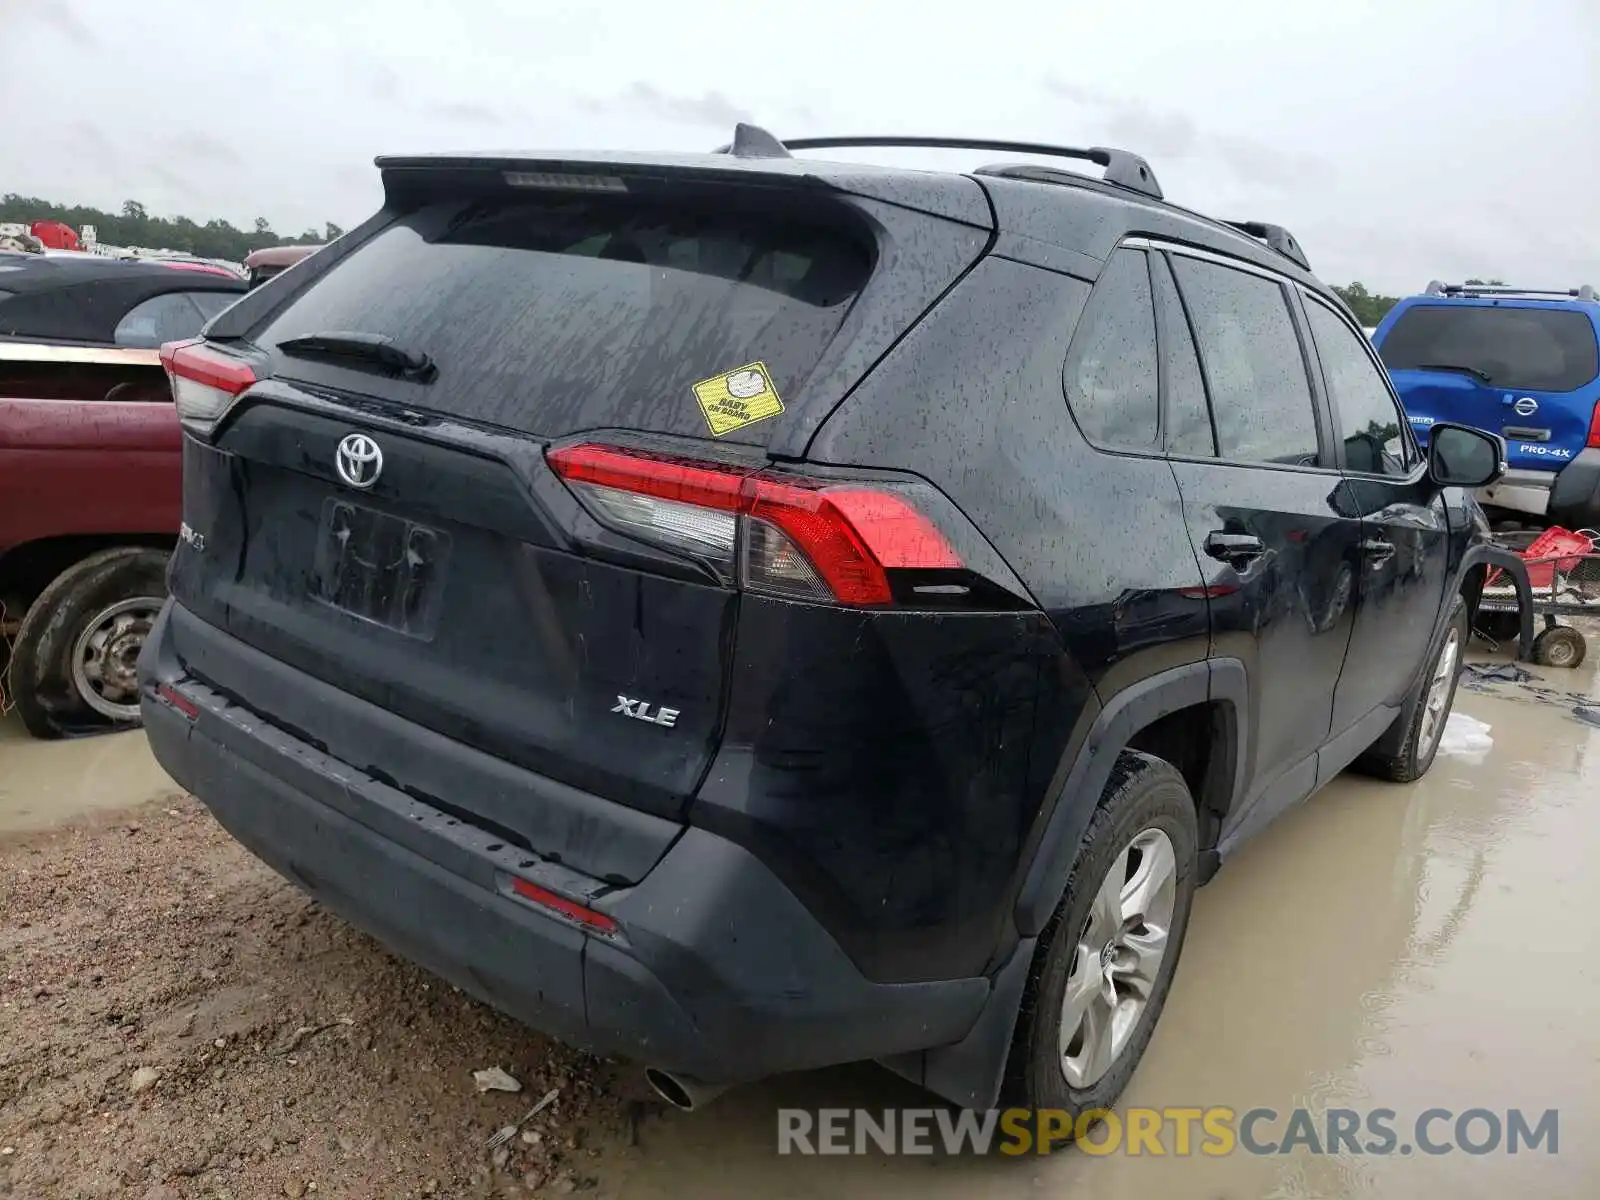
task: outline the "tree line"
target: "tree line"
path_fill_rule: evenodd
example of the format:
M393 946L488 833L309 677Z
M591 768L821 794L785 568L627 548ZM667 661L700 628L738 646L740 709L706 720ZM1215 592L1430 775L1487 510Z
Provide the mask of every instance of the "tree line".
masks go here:
M239 262L254 250L281 245L317 244L333 240L344 231L337 225L328 221L320 231L312 227L293 237L275 232L265 217L257 217L251 230L242 230L223 219L211 219L202 224L184 216L166 217L150 215L143 204L132 199L124 202L118 214L83 205L69 205L10 192L0 197L0 223L56 220L79 230L85 225L95 225L97 240L105 245L167 249L205 257Z
M1333 290L1343 298L1362 325L1368 328L1375 327L1398 301L1398 297L1372 293L1361 282L1354 282L1346 287L1333 286ZM1465 281L1466 286L1504 286L1504 280L1471 278Z

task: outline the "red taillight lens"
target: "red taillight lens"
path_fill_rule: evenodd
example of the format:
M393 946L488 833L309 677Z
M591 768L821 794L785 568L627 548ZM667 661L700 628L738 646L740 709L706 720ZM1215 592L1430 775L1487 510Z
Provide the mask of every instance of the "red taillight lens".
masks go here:
M586 907L520 877L511 877L512 891L522 898L603 934L613 934L619 929L616 921L607 915Z
M893 600L888 569L960 569L964 563L934 523L904 499L888 490L787 477L586 444L552 451L548 461L602 521L650 541L710 557L731 573L741 542L744 548L741 579L751 589L859 606L885 606Z
M159 355L171 383L176 409L181 422L203 432L208 430L238 395L258 380L248 364L210 348L200 339L163 345Z
M1586 442L1587 448L1600 448L1600 402L1597 402L1593 412Z

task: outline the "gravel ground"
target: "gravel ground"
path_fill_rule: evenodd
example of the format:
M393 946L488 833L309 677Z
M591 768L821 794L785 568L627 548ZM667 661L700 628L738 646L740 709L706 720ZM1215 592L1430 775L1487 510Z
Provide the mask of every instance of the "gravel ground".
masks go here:
M610 1196L636 1151L640 1123L662 1113L631 1068L604 1063L548 1041L399 959L322 910L239 848L196 801L177 794L152 804L0 843L0 1196L51 1198L118 1196L157 1200L198 1197ZM486 1148L490 1135L518 1119L552 1088L558 1098L498 1152ZM520 1094L477 1090L473 1072L496 1066L522 1084Z

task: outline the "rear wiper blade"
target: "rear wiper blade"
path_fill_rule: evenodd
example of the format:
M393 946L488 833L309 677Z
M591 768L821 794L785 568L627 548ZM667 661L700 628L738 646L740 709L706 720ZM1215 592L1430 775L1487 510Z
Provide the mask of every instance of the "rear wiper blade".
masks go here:
M286 339L277 343L276 348L283 353L300 357L346 358L361 363L381 366L404 378L425 383L436 377L437 370L433 360L427 354L405 348L384 335L352 331L328 331Z
M1414 369L1444 371L1466 373L1478 379L1487 384L1493 382L1491 375L1482 369L1460 364L1436 363L1417 364Z

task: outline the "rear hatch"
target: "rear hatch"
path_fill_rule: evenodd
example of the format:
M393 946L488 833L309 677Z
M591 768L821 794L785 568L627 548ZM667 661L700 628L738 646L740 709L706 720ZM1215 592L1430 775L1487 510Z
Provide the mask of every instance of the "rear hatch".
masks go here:
M174 560L173 595L202 619L297 670L501 761L663 817L679 819L719 743L739 596L732 577L695 553L695 529L666 528L653 545L604 528L552 471L545 450L596 441L753 471L767 464L782 440L799 441L983 251L987 228L825 183L803 171L760 173L729 159L729 167L542 170L539 163L390 167L387 208L365 230L261 289L210 331L212 348L246 365L258 379L209 430L192 423L185 478L185 518L205 546L187 540ZM384 773L357 729L312 710L263 713L360 768ZM480 794L463 778L461 794L429 798L518 834L517 800ZM212 658L209 682L249 704L245 675Z
M1380 331L1376 345L1393 378L1415 432L1425 445L1431 425L1437 421L1461 422L1499 434L1506 439L1510 468L1556 471L1583 449L1600 390L1596 383L1600 362L1593 323L1586 313L1543 303L1485 299L1412 304Z

